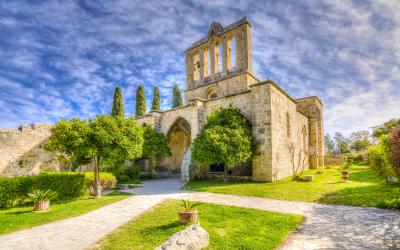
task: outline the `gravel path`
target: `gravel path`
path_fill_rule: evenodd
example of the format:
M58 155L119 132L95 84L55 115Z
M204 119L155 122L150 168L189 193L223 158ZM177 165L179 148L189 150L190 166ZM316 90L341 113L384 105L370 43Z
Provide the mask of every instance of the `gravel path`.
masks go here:
M119 226L136 217L149 208L167 198L182 198L219 204L253 208L264 210L305 215L306 219L299 229L295 233L291 234L285 243L280 249L400 249L400 212L381 209L318 204L314 203L274 200L261 198L207 193L198 193L179 190L181 183L178 179L160 179L146 182L144 186L129 190L127 192L134 192L135 196L126 199L77 217L55 222L5 235L0 236L0 249L87 249L94 245L97 241Z

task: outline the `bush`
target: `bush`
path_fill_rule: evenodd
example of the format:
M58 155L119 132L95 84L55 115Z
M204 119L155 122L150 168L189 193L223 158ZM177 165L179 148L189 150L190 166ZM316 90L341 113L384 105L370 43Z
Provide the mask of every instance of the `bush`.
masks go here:
M109 172L115 175L116 180L121 183L122 182L139 182L140 172L140 168L136 165L129 166L119 165L115 165L117 166L110 167L105 169L105 171Z
M370 147L368 151L369 155L369 160L370 166L382 174L386 176L394 176L393 167L391 157L391 143L389 135L381 135L380 139L378 144Z
M99 173L100 177L100 183L103 190L106 190L111 189L116 187L116 177L111 173L105 172L101 172ZM73 175L82 174L84 175L87 182L88 186L93 184L94 180L94 176L93 172L57 172L49 171L45 173L54 174L68 174Z
M25 202L29 194L35 190L46 190L50 189L58 193L57 200L65 200L77 198L87 193L87 182L83 174L60 174L44 173L39 175L22 177L6 178L0 178L0 207L4 208L5 207L17 205Z
M398 197L397 199L387 200L385 200L379 203L378 206L380 208L393 208L400 209L400 200Z
M93 182L93 172L52 172L44 172L38 175L32 176L8 178L0 178L0 208L18 205L27 202L28 194L36 190L50 190L55 191L58 195L56 200L65 200L74 199L87 194L89 185ZM104 190L108 189L116 187L116 178L110 173L100 172L100 182Z

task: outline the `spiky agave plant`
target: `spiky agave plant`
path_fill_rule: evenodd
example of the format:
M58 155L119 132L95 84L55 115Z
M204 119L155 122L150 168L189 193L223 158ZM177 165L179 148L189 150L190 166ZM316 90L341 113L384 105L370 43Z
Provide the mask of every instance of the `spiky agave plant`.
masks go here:
M186 199L187 200L183 199L181 200L183 209L187 212L193 211L194 208L200 205L200 203L196 202L191 202L190 200Z
M57 193L49 189L47 190L35 190L28 194L32 201L35 202L48 200L52 200L56 198L57 197Z

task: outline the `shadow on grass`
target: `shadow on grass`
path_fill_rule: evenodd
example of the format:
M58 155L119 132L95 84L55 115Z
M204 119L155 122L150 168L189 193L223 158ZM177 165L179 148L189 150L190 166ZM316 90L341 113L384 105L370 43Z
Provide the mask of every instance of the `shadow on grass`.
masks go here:
M175 222L173 222L166 224L156 227L157 229L162 230L168 230L174 228L183 226L177 221Z
M342 189L324 194L322 196L317 202L325 203L338 204L360 206L365 206L378 207L386 200L391 200L400 197L400 185L396 185L388 183L382 182L364 186L358 186L354 187L350 186ZM353 178L351 181L355 181ZM348 184L351 185L351 183Z
M13 215L18 215L22 214L31 213L33 212L33 208L32 210L17 211L11 212L7 212L4 214Z

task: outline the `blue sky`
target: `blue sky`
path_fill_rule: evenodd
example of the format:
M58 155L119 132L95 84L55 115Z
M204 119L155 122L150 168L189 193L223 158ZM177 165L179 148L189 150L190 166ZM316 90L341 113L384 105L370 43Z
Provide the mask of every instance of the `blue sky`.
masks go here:
M218 21L224 26L247 15L253 26L253 62L255 74L262 79L272 79L295 98L313 95L319 96L325 104L325 130L330 133L338 131L346 133L379 124L393 117L400 117L400 1L395 0L353 1L348 0L334 1L224 1L116 1L1 1L0 7L0 127L12 128L34 122L54 122L61 118L86 117L110 112L114 86L122 86L126 114L133 114L135 89L140 83L145 85L149 106L152 89L155 85L160 86L164 109L169 108L173 84L179 84L184 90L185 78L184 49L205 35L212 21Z

